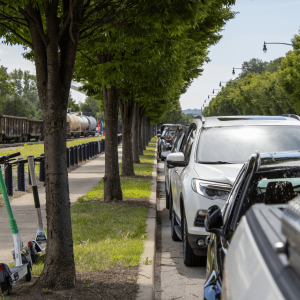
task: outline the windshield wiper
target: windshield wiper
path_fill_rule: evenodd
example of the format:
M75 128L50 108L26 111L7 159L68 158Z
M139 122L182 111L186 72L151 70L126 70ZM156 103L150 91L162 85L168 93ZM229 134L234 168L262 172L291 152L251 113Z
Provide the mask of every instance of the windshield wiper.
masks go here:
M233 163L223 161L198 161L198 163L205 164L235 164Z

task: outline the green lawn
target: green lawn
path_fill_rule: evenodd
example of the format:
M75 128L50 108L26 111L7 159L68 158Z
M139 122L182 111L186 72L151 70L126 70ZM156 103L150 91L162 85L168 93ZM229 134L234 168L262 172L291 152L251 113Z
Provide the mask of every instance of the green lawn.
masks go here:
M123 198L145 198L150 197L151 191L151 179L136 178L130 177L121 177L121 185L123 193ZM79 202L95 200L103 199L104 197L104 184L102 179L93 189L83 196L78 199Z
M76 269L77 272L99 270L113 266L132 266L140 264L140 257L144 249L144 244L146 224L146 220L148 208L140 206L133 207L126 204L110 203L88 202L94 200L103 199L104 195L104 185L102 180L94 188L85 195L78 199L78 203L71 206L72 225L74 245L74 250ZM128 177L121 177L121 183L123 194L123 198L146 198L150 197L151 191L151 179ZM141 162L149 162L152 164L147 164L143 163L134 165L136 175L151 175L153 170L155 143L150 143L145 152L151 157L140 156ZM43 261L38 265L33 267L33 273L39 276L43 268ZM80 241L84 241L83 245L79 245Z
M40 156L40 154L44 153L44 144L38 144L30 145L24 144L24 146L20 146L13 150L1 149L0 152L0 156L8 155L13 153L20 152L21 153L21 157L26 158L28 157L26 156L32 155L36 157ZM102 139L106 137L90 137L92 138L78 139L74 141L67 142L67 147L69 147L93 141L101 140Z
M148 209L145 207L134 207L127 205L122 205L106 203L77 203L71 207L72 225L74 248L74 252L76 268L76 272L99 270L113 266L131 266L138 265L140 261L140 257L144 249L144 244L146 224L146 218ZM33 267L33 274L40 275L43 268L43 261L38 265ZM79 245L79 241L84 241L84 244Z

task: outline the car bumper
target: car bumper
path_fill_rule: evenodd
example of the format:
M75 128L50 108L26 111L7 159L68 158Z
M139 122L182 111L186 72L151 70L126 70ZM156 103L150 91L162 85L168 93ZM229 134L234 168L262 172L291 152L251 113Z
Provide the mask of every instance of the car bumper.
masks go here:
M207 211L209 207L214 206L212 205L217 205L222 209L226 202L226 201L220 199L212 200L209 199L204 197L193 191L191 191L187 196L184 204L185 208L186 220L187 218L188 231L190 234L199 235L209 235L209 233L205 230L204 223L202 227L198 226L195 226L195 222L198 212L202 210Z
M208 235L192 234L188 233L188 240L191 247L196 255L201 256L207 256L207 245L205 244L205 240L207 236ZM204 244L203 246L199 246L198 244L198 240L201 240L199 239L203 240Z

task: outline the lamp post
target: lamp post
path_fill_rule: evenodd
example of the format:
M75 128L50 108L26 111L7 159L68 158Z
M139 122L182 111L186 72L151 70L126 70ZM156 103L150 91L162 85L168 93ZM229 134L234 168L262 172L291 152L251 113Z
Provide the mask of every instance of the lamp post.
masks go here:
M232 75L235 75L235 69L239 69L243 70L246 69L247 71L250 70L256 72L260 74L262 74L262 72L254 69L248 68L233 68Z
M228 81L225 82L223 81L224 82L220 81L219 86L222 87L222 83L227 83Z
M213 93L212 91L213 95L215 90L217 91L218 90L222 90L220 89L213 89Z
M214 96L216 95L208 95L208 99L210 99L210 96L216 97Z
M263 48L263 52L266 53L267 51L266 43L267 44L280 44L294 46L292 44L286 43L268 43L264 42Z

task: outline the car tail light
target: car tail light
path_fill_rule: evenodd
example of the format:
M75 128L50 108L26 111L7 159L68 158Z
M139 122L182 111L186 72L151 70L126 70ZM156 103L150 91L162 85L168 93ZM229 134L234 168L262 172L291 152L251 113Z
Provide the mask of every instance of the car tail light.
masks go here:
M166 141L170 143L172 139L171 138L167 138Z
M3 269L2 268L2 263L0 266L0 273Z
M28 244L29 247L32 247L32 243L30 241Z

